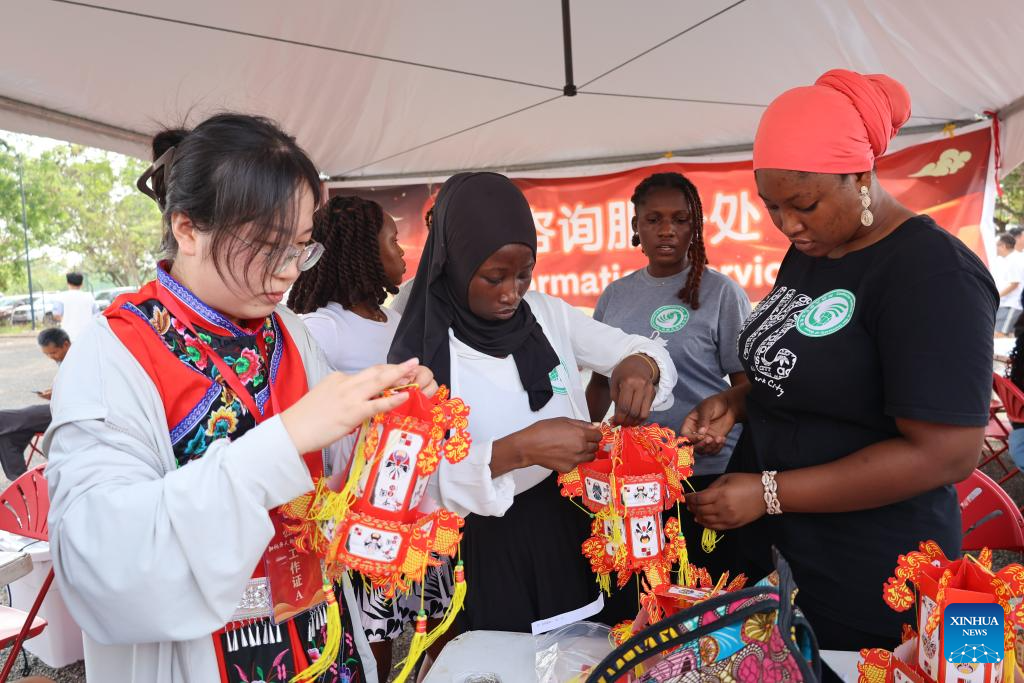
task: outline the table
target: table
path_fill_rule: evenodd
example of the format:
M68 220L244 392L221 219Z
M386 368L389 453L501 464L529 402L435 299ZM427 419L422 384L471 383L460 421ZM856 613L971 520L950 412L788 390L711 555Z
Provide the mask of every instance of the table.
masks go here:
M0 586L5 586L27 575L32 571L33 565L31 556L24 552L4 551L0 551Z
M84 655L82 632L68 611L63 599L58 583L54 580L37 614L48 622L48 626L40 635L25 641L25 649L53 668L58 668L82 659ZM46 541L24 537L0 530L0 556L12 552L27 555L30 561L29 571L10 584L10 605L24 611L29 611L52 567L49 545Z
M502 683L536 683L535 664L536 645L534 637L529 634L494 631L472 631L458 636L446 646L423 680L423 683L467 683L475 673L495 673ZM861 660L857 652L821 651L822 658L845 682L854 683L859 679L856 664Z

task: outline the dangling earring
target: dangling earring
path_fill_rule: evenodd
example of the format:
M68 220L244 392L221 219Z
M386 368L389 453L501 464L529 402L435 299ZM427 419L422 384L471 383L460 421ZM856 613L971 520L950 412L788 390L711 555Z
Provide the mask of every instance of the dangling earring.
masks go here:
M863 209L861 215L861 222L862 226L867 227L872 226L874 219L873 213L870 211L871 199L867 186L862 186L860 189L860 199Z
M640 239L638 233L634 232L631 239L631 242L634 247L640 246Z

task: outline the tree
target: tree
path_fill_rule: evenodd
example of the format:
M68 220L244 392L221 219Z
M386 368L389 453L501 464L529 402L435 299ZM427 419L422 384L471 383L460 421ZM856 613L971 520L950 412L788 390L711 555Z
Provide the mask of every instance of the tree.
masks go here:
M160 241L161 219L157 206L135 188L135 180L149 164L139 160L76 145L61 144L34 155L24 155L26 196L28 209L29 239L33 262L40 247L57 247L66 254L81 256L79 269L99 279L123 286L137 285L150 278ZM0 291L25 284L24 245L16 157L0 146Z
M1005 177L1002 182L1003 196L997 198L996 204L995 219L1000 226L1005 227L1009 222L1024 226L1024 166L1020 166Z
M19 291L27 290L27 280L25 264L25 232L23 227L21 201L19 186L19 161L17 155L0 144L0 290L9 291L20 285ZM51 196L45 188L48 183L55 182L52 173L38 159L22 155L28 224L28 235L30 247L53 244L55 236L55 225L52 219L54 212L60 210L50 201Z
M149 278L153 268L160 238L161 218L157 206L134 187L135 180L149 165L135 159L123 159L120 170L115 169L110 154L102 154L92 158L84 157L80 148L56 150L58 158L54 160L70 181L71 191L66 198L67 205L61 221L62 235L60 239L62 248L83 255L82 270L101 275L120 286L137 285Z

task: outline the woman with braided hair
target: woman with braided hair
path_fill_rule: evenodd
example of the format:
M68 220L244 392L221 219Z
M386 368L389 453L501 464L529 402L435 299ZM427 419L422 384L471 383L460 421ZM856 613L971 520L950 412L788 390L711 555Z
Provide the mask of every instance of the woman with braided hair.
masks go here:
M398 312L382 306L388 294L396 294L405 271L404 253L398 242L396 222L376 202L354 196L334 196L314 217L313 239L325 246L319 268L301 274L290 292L289 307L303 315L303 321L323 351L332 370L351 373L384 363L400 319ZM354 586L361 613L362 626L377 663L378 672L387 672L391 668L392 642L414 618L420 607L420 587L393 600L385 598L381 589L367 590L364 581L356 580ZM450 602L453 586L451 564L444 563L428 570L424 590L426 610L429 618L441 618ZM443 639L430 649L435 658L448 639Z
M319 268L301 274L292 289L288 301L289 308L302 315L304 322L325 353L329 366L334 370L349 373L383 362L401 316L382 306L388 294L396 294L405 270L404 253L399 244L396 223L376 202L353 196L334 196L316 213L313 235L325 247Z
M702 204L695 185L679 173L656 173L645 178L634 190L633 246L639 246L649 261L647 266L611 284L599 298L593 318L628 332L658 339L665 344L680 377L673 390L675 400L668 410L652 412L647 420L679 431L687 414L704 399L733 385L746 382L734 343L751 304L741 287L727 276L709 268L704 245ZM741 427L734 428L725 443L702 449L689 482L699 491L724 472ZM681 521L692 563L707 568L716 576L729 567L728 551L720 543L713 553L705 553L695 541L702 531L690 514L684 512ZM611 405L608 378L594 373L586 393L592 420L603 418Z

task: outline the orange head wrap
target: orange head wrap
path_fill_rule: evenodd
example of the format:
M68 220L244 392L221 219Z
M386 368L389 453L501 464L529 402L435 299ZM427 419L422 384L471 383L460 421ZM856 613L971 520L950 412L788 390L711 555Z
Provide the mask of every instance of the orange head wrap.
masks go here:
M811 86L794 88L783 93L770 104L762 116L754 141L753 169L767 168L822 173L854 173L872 170L876 158L884 154L891 139L910 116L910 97L903 85L886 75L864 75L847 70L835 69L825 73Z

